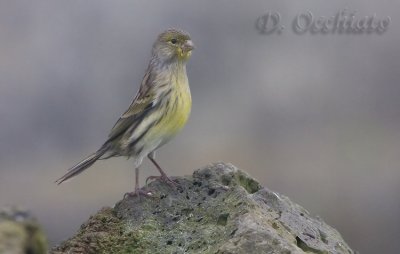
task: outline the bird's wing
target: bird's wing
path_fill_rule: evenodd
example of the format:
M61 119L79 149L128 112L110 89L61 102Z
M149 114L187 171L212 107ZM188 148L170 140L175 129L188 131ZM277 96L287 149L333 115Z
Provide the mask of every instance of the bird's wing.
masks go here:
M149 70L144 77L139 90L130 106L127 111L123 114L121 116L114 126L110 132L109 137L109 141L113 140L122 134L131 126L137 121L140 121L147 113L151 109L157 104L157 97L153 87L151 75Z

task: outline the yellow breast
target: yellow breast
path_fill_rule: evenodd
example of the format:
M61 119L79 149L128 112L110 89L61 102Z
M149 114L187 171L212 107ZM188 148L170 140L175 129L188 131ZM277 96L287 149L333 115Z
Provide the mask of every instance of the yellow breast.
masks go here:
M167 103L162 118L156 126L154 126L154 132L152 134L159 137L161 141L160 145L164 144L177 134L185 125L189 117L192 103L188 80L185 72L185 75L180 77L176 77L171 81L176 82L173 86Z
M191 96L187 80L186 78L186 82L180 82L176 85L176 89L172 90L170 105L165 118L166 118L165 128L173 135L184 127L189 117L192 103Z

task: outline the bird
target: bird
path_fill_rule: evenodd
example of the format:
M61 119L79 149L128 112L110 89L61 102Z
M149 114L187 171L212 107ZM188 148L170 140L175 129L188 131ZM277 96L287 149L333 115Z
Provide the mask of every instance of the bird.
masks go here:
M156 150L168 142L186 125L191 111L192 101L186 69L186 65L192 54L194 44L189 34L183 30L175 28L170 28L159 34L152 48L151 58L139 89L128 109L119 118L111 130L106 140L99 149L69 169L67 173L55 181L58 185L71 178L76 176L99 160L122 156L132 158L135 170L135 191L127 193L129 196L140 195L148 196L150 194L139 187L139 168L144 158L148 158L160 172L160 176L150 176L145 180L158 179L170 185L177 185L167 175L155 160Z

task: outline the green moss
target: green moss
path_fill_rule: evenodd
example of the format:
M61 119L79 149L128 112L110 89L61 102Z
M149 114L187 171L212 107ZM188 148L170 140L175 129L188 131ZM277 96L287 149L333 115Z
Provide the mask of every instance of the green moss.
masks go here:
M243 172L239 172L236 176L239 183L248 193L252 194L256 192L262 188L262 186L254 179L249 176Z
M228 219L229 215L229 213L224 213L222 214L218 217L217 224L222 226L226 226L227 224Z

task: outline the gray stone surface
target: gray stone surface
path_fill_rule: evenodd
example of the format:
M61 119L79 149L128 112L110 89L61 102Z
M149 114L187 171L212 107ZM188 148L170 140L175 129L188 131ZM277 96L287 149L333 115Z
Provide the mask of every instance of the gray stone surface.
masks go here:
M180 186L175 189L164 183L153 181L146 189L154 194L154 198L132 197L124 199L117 203L114 208L104 208L86 222L75 236L53 249L52 253L227 253L325 253L354 253L344 241L338 232L320 219L312 217L305 209L291 201L286 197L262 187L259 183L245 172L229 164L217 163L195 171L192 176L173 178Z

